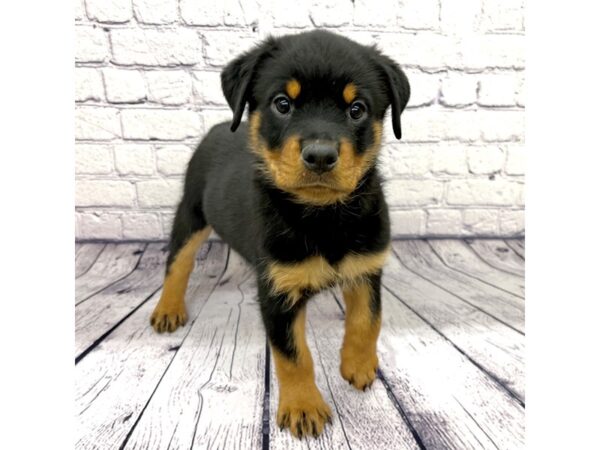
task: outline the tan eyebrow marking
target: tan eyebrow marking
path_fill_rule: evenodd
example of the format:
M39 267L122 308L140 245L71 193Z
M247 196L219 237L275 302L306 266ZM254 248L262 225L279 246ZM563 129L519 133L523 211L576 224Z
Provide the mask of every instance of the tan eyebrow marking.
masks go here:
M291 79L286 83L286 87L285 88L287 93L291 99L296 99L300 93L301 91L301 86L299 82L295 79Z
M348 83L345 87L343 91L343 97L346 103L350 104L356 97L357 93L357 89L355 84L353 83Z

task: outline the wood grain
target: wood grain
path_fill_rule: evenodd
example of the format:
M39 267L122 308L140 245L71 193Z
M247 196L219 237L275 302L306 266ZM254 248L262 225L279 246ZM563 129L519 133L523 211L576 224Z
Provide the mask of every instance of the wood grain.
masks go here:
M525 304L522 299L462 273L451 269L444 264L433 251L431 247L424 240L411 240L409 241L396 241L393 245L396 254L407 268L428 281L513 328L524 334L525 328Z
M167 253L164 243L154 243L148 245L135 269L130 274L76 306L75 311L75 354L79 355L89 347L97 340L121 321L130 313L158 290L162 285Z
M160 335L154 332L149 323L149 317L161 293L157 292L152 299L140 308L106 338L76 366L76 388L75 403L76 425L76 448L81 449L118 449L124 442L174 358L190 330L189 326L181 328L173 333ZM212 244L207 255L192 274L187 295L189 316L192 320L197 317L203 305L219 281L226 263L227 249L221 244Z
M255 274L236 253L231 252L226 272L221 281L202 308L189 333L156 391L125 448L223 448L232 449L259 448L262 440L261 414L263 405L265 356L264 333L256 300Z
M75 302L77 304L87 299L113 283L126 276L133 271L147 245L136 243L134 244L107 244L105 248L90 269L84 274L75 280Z
M448 267L486 283L522 298L524 298L524 278L501 271L491 266L479 257L466 243L456 240L429 240L428 242L436 253Z
M480 240L473 240L469 239L465 241L477 254L491 266L508 273L523 277L525 275L522 258L515 253L512 249L501 240L494 240L490 239Z
M90 243L85 243L83 244L76 244L75 265L75 277L77 278L86 273L95 262L100 254L106 246L106 244Z
M267 364L266 339L256 300L255 276L239 256L217 241L203 247L198 256L198 264L191 277L186 302L190 319L186 326L170 334L156 334L149 325L149 317L160 295L165 255L162 244L106 244L77 244L75 258L80 303L76 307L76 344L81 356L76 365L76 449L152 448L375 449L524 449L524 306L522 290L523 240L497 241L513 253L505 259L494 251L492 242L422 241L397 241L383 275L383 324L378 346L381 373L368 392L355 391L339 374L344 314L338 290L326 292L309 302L306 331L315 364L316 382L333 411L333 423L321 437L298 440L277 428L275 416L279 394L272 364Z
M396 398L427 449L515 449L524 448L525 432L525 421L524 408L501 387L476 366L447 339L434 329L404 304L384 289L383 296L383 324L379 345L381 371Z
M523 335L478 309L462 301L457 297L418 276L406 268L396 256L389 260L383 283L395 296L447 339L468 357L499 381L512 393L521 400L524 400L525 393L524 364L524 350L525 340Z
M504 241L506 245L512 249L519 257L524 260L525 258L525 248L524 239L505 239Z

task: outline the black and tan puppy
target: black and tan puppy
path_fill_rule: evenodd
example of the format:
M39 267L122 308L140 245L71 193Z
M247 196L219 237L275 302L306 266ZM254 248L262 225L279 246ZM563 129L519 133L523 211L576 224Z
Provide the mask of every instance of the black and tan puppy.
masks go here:
M381 323L380 278L390 243L389 217L376 164L382 136L382 121L389 105L395 137L401 138L400 115L409 100L410 88L406 76L393 61L376 50L328 32L314 31L306 33L269 39L231 62L222 72L222 90L234 113L233 122L216 125L199 145L188 166L183 196L173 226L163 294L150 320L157 332L172 331L187 321L184 296L195 253L212 229L256 268L261 311L274 358L280 391L277 422L297 436L320 434L332 413L315 384L312 358L305 339L305 303L318 291L340 284L346 306L345 335L341 352L341 375L361 391L373 382L378 364L376 345ZM249 123L240 123L246 103L249 107Z

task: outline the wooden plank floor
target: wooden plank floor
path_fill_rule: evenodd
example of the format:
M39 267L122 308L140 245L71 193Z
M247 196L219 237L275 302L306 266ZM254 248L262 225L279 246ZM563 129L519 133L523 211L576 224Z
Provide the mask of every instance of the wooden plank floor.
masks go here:
M338 290L325 292L309 303L306 329L315 364L317 383L334 414L334 422L321 437L296 440L276 426L274 419L278 397L274 371L258 309L253 271L223 243L209 242L200 250L187 292L188 324L171 334L157 335L149 325L149 316L160 295L166 255L165 243L133 244L76 244L75 275L76 448L81 449L255 449L524 449L525 429L524 240L520 240L423 240L395 241L383 278L383 323L378 348L380 367L374 387L363 394L350 387L339 375L339 351L343 334L344 309Z

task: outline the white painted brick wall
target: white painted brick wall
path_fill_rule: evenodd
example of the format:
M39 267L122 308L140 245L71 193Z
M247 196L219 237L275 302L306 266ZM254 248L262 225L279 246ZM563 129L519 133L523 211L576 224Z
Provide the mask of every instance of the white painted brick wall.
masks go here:
M298 0L291 2L272 0L79 0L75 2L76 47L75 58L75 125L76 227L78 239L167 239L181 190L185 168L196 145L211 125L232 118L220 89L219 71L230 59L270 34L296 33L321 26L366 44L376 44L404 67L412 86L412 96L403 118L403 141L395 141L389 122L385 124L384 143L380 160L395 236L511 236L524 234L524 196L525 180L524 113L525 101L524 0L381 0Z

